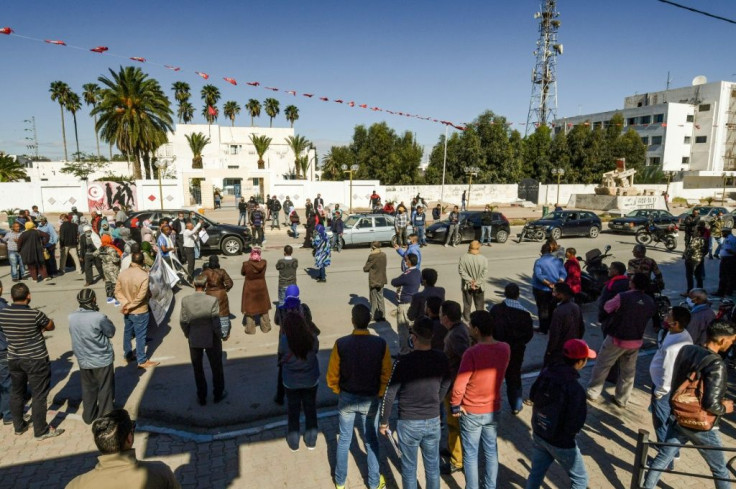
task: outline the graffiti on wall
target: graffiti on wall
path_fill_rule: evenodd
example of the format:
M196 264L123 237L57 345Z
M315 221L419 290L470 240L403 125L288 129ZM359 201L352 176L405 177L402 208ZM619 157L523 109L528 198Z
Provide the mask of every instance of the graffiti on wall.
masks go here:
M90 211L95 210L111 210L114 206L123 207L132 210L137 210L136 193L136 188L135 184L125 182L121 183L109 181L103 181L101 182L93 182L88 185L87 196Z

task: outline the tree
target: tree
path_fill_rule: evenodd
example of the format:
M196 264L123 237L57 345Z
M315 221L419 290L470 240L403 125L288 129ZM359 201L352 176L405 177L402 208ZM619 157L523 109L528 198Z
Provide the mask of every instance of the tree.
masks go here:
M355 163L356 159L355 155L348 146L332 146L329 152L324 156L322 166L321 180L326 181L338 181L344 179L344 175L342 169L341 170L343 164L349 166Z
M255 148L256 152L258 155L258 169L265 169L265 163L263 157L267 151L273 139L264 135L262 136L251 134L250 137L251 141Z
M231 120L231 126L234 126L234 122L236 115L240 114L241 108L236 101L228 101L224 103L223 111L224 115Z
M215 85L207 84L201 90L201 97L204 103L203 115L210 125L217 120L218 112L217 103L221 97L219 89Z
M200 132L189 135L184 135L193 154L192 163L192 169L203 169L202 153L205 146L211 142L209 137L206 137L203 133Z
M551 171L550 156L551 143L550 128L546 125L539 125L534 132L525 138L524 151L524 160L529 174L533 175L539 180L543 182L549 182L552 176Z
M81 101L79 95L72 91L70 91L67 96L67 99L65 103L65 108L72 113L73 117L75 138L76 144L76 152L77 156L80 152L79 148L78 131L78 127L77 123L76 114L81 108Z
M251 117L251 127L255 126L254 125L254 118L260 116L261 112L261 103L256 99L249 99L245 107Z
M170 102L155 79L150 78L137 67L121 67L117 73L110 69L110 78L101 76L97 80L106 87L102 91L102 98L98 106L91 112L99 116L96 127L105 141L115 142L121 151L134 158L134 179L141 179L141 163L143 156L157 146L166 142L167 132L173 130L172 112Z
M406 132L400 136L384 122L371 125L367 130L364 126L356 126L354 131L353 142L350 147L357 160L347 164L357 163L359 167L356 177L366 179L379 179L386 184L408 184L423 181L419 171L422 154L422 148L414 140L412 133Z
M85 181L87 181L90 175L105 168L110 163L97 160L86 158L79 154L75 162L66 162L64 166L60 171L66 174L71 174L76 178Z
M299 119L299 110L296 106L292 105L288 105L284 110L285 117L290 124L290 127L293 128L294 122Z
M567 142L567 136L564 129L558 132L552 140L550 147L550 163L553 168L562 168L565 172L564 176L566 181L571 181L574 175L570 167L570 154Z
M647 146L642 141L638 133L634 129L630 129L620 137L617 146L618 154L613 155L616 159L622 157L626 159L626 165L627 169L633 169L640 171L645 167Z
M270 118L269 127L272 127L272 122L274 118L278 115L280 111L279 107L280 103L277 99L271 98L267 98L264 102L264 109L266 113Z
M99 101L100 97L100 88L98 84L92 83L88 83L83 85L83 98L86 105L91 105L93 109ZM95 134L98 159L102 159L100 151L99 139L99 135L96 129ZM95 127L97 124L97 115L93 116Z
M190 86L188 83L181 81L177 81L172 84L172 89L174 92L175 99L178 103L178 109L177 113L178 115L179 123L186 122L184 119L185 109L183 109L183 105L186 104L191 108L191 104L189 104L189 99L191 95L190 90ZM193 109L192 107L191 115L193 116ZM189 119L190 121L192 117L190 115Z
M296 159L295 166L301 173L305 180L311 163L309 155L304 155L300 156Z
M65 105L69 92L71 91L69 85L61 81L53 81L50 86L51 100L59 103L61 116L64 153L64 159L68 160L67 146L66 139L65 128L64 111Z
M301 167L299 163L299 158L301 157L302 153L309 149L310 145L311 145L310 141L306 139L306 137L299 135L290 136L285 139L286 143L294 153L295 157L295 170L297 179L300 179L300 173ZM306 178L306 175L303 175L303 178Z
M187 124L192 121L194 114L194 107L189 101L184 101L179 104L178 111L178 116L180 121L183 121L184 124Z
M0 182L10 182L29 179L24 167L14 158L1 152L0 153Z

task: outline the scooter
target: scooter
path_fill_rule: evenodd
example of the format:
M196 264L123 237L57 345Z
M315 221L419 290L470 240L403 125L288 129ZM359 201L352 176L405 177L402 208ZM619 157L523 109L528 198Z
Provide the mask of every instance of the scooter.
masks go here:
M585 258L577 257L584 265L581 275L581 292L578 297L583 303L593 302L598 299L604 286L610 277L608 275L609 269L608 265L602 262L606 258L612 256L609 252L611 249L611 245L606 245L603 254L600 249L593 249L587 252Z
M519 244L525 240L534 241L539 242L545 240L546 234L543 226L536 226L531 224L527 222L524 226L521 231L517 236Z
M678 229L677 225L672 224L666 227L659 227L650 221L647 227L637 232L635 238L638 243L646 246L652 243L664 243L666 249L670 251L674 250L677 246Z

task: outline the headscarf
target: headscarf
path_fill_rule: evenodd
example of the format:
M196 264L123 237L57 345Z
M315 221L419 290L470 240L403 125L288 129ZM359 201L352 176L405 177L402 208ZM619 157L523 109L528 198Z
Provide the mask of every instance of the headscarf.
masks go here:
M26 222L25 221L24 228L25 226L25 230L29 230L35 228L35 225L32 220L30 220Z
M216 255L210 255L208 261L210 270L211 269L219 269L220 267L219 261L219 257Z
M253 247L251 251L249 259L252 261L257 262L261 261L261 249L257 247Z
M301 303L299 296L300 291L297 285L293 284L287 287L285 291L284 309L297 309L300 307Z
M100 310L96 302L96 295L93 289L85 288L81 289L77 295L77 300L81 309L96 311Z
M150 257L152 257L153 253L153 249L151 243L147 241L143 241L141 244L141 251L146 254Z
M113 244L113 239L111 235L109 234L103 234L101 237L101 243L102 247L109 247L116 251L120 257L123 254L121 250Z
M295 207L293 206L292 205L289 209L289 216L291 216L291 214L295 212Z
M326 240L327 239L327 235L325 229L325 227L321 224L317 224L319 225L316 225L315 229L319 235L323 240Z

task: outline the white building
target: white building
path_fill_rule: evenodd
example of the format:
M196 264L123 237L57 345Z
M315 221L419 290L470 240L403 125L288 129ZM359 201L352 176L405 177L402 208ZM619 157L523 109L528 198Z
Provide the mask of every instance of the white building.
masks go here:
M736 83L724 81L705 83L704 77L697 77L692 86L634 95L625 98L623 109L619 110L583 115L555 120L556 132L573 125L589 123L594 127L606 127L614 113L621 112L624 118L624 131L632 128L640 135L647 148L646 165L658 165L665 171L679 172L686 188L697 188L722 187L724 174L732 187L736 174Z

